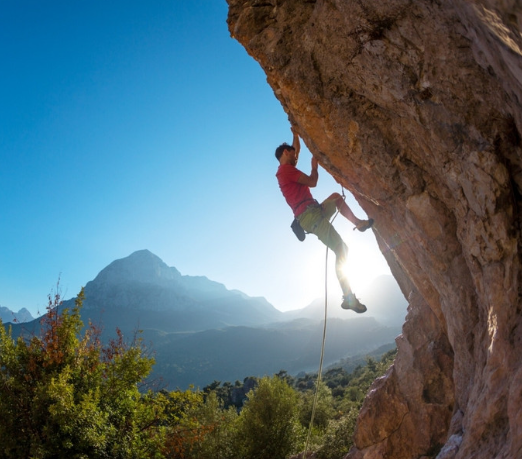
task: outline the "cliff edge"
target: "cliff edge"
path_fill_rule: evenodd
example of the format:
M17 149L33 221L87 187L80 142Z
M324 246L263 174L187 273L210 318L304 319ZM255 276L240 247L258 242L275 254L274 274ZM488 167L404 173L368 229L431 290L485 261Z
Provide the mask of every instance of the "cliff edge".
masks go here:
M372 386L359 417L354 446L347 458L522 458L522 359L520 237L521 206L522 58L522 6L518 0L386 0L229 0L229 32L263 68L273 91L315 157L356 199L369 216L374 217L376 239L410 305L402 335L397 339L399 354L392 368Z

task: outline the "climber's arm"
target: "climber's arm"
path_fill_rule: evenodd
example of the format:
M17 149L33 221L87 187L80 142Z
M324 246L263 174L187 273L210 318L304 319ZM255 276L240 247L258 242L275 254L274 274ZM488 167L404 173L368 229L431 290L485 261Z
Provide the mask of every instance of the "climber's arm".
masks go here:
M296 159L298 159L300 150L300 141L299 136L295 127L293 126L291 126L291 130L293 135L293 141L292 146L295 150Z
M318 177L318 163L317 161L313 156L311 162L311 167L312 169L310 175L305 175L307 174L302 173L298 180L298 183L305 185L309 187L314 187L317 185Z

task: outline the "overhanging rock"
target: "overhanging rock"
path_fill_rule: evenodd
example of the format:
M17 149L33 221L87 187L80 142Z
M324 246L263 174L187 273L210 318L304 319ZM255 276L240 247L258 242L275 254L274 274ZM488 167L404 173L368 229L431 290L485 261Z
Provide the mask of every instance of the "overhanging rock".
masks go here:
M365 212L374 218L376 239L411 307L398 343L399 355L387 376L374 384L362 409L350 458L493 458L522 458L522 350L520 262L522 89L522 13L519 1L283 0L229 0L229 31L262 66L276 97L298 129L311 152L344 187L352 192Z

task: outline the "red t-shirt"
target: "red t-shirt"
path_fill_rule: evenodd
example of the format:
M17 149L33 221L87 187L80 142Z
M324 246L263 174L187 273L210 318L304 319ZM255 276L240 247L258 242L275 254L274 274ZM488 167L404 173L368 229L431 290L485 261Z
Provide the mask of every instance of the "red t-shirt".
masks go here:
M302 173L296 167L289 164L284 164L279 166L276 175L279 185L284 197L289 205L292 209L295 217L299 215L314 201L308 186L298 183L298 180Z

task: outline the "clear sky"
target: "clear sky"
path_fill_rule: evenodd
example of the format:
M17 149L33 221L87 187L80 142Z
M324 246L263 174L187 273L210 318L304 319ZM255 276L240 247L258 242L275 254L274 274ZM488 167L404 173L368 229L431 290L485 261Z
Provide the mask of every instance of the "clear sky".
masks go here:
M202 275L252 296L263 296L281 311L303 307L324 294L325 248L313 235L301 244L290 230L292 215L276 183L275 146L292 140L287 116L272 92L260 67L228 33L226 0L110 0L32 0L5 0L0 3L0 209L0 305L16 311L25 306L34 316L45 311L46 299L60 277L63 296L70 299L108 263L146 248L185 275ZM354 289L361 292L376 275L390 273L371 232L352 232L352 225L338 217L334 223L350 247L350 275ZM320 167L319 185L313 193L319 201L342 188ZM311 156L304 146L298 167L309 173ZM341 293L332 267L328 268L332 289ZM347 200L361 218L365 216L350 195Z

